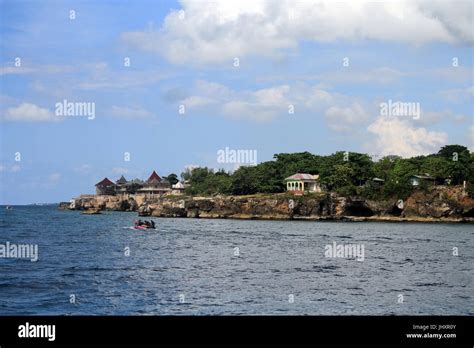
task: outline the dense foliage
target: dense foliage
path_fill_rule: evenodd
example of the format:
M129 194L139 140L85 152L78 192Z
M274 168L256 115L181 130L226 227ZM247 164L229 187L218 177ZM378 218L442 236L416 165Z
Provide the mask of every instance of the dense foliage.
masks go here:
M173 173L163 178L166 180L172 185L176 184L179 181L177 175Z
M195 168L181 174L183 179L188 181L190 185L187 189L187 194L198 195L229 194L242 195L261 193L276 193L285 191L284 179L296 173L320 174L321 183L326 190L337 192L344 195L352 195L356 194L371 197L408 196L413 189L409 181L410 176L428 174L436 179L437 184L444 184L446 179L450 179L450 185L458 185L474 177L474 157L466 147L458 145L445 145L438 153L425 156L420 156L406 159L396 156L386 156L375 162L368 154L349 152L337 152L328 156L314 155L308 152L296 153L289 154L285 153L275 154L273 161L264 162L254 166L244 166L231 173L227 173L223 170L215 171L206 167ZM383 185L375 186L371 180L375 177L385 180ZM469 182L467 191L473 191ZM421 189L426 188L424 184Z

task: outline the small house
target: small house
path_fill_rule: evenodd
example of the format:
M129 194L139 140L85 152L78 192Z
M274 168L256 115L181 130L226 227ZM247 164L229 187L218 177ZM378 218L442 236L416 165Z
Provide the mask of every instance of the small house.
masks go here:
M371 186L375 188L379 188L383 186L385 182L385 180L377 177L373 177L370 182Z
M305 192L322 192L321 186L320 184L319 175L315 175L304 173L297 173L285 179L287 191L301 194Z
M430 174L426 174L424 175L412 175L409 179L410 184L413 186L418 186L423 183L426 183L430 185L435 184L435 178L429 175Z
M184 191L185 187L183 183L181 182L175 183L177 184L172 185L172 191L171 193L175 195L182 195Z

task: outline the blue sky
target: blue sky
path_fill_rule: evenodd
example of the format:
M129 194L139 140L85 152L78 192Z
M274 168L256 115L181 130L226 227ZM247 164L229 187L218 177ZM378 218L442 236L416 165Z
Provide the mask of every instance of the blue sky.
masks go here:
M67 200L82 193L94 193L94 184L106 176L115 181L122 173L128 178L146 178L154 168L161 175L180 173L191 164L231 170L237 166L233 163L217 163L217 151L224 148L257 150L258 162L271 160L274 153L305 151L320 154L329 154L339 150L366 152L376 156L396 154L406 157L435 152L445 144L461 144L472 148L473 57L472 2L460 0L454 6L447 2L404 1L378 2L353 1L338 4L324 1L201 1L1 1L0 52L0 132L1 136L0 167L0 204L21 204ZM380 104L389 100L418 103L422 111L419 119L407 116L380 116ZM55 115L55 104L66 99L71 102L87 102L95 104L95 118ZM180 105L185 106L185 114L178 113ZM130 161L125 161L124 153L130 153ZM131 66L123 66L128 56ZM21 66L14 66L17 58L21 60ZM290 104L295 113L288 113Z

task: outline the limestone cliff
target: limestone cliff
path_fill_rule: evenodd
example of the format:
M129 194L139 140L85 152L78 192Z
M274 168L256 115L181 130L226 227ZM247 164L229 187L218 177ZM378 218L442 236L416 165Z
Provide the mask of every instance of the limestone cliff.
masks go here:
M466 195L461 187L435 187L428 192L416 191L405 201L397 199L378 201L355 197L342 197L332 193L324 193L301 196L293 196L287 193L244 196L188 197L165 197L148 201L144 195L134 194L116 196L98 195L84 195L74 199L72 203L61 203L59 208L76 210L91 209L126 211L137 211L140 216L172 217L217 218L269 219L332 220L352 220L359 221L370 220L393 221L474 221L474 200Z

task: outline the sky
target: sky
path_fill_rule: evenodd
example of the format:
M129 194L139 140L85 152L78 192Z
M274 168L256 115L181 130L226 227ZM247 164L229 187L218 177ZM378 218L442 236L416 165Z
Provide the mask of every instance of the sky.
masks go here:
M318 1L237 0L211 1L46 1L0 1L0 204L22 204L65 201L84 193L95 193L94 184L106 177L115 181L123 174L127 179L147 178L154 169L161 175L179 174L193 165L232 170L243 164L232 160L222 163L217 156L220 150L255 151L258 163L271 160L275 153L308 152L324 155L342 151L367 152L376 159L388 154L409 157L437 152L445 144L460 144L473 149L473 1ZM382 105L403 105L411 107L400 113L391 107L388 115L382 112ZM67 112L59 109L65 102L73 107Z

